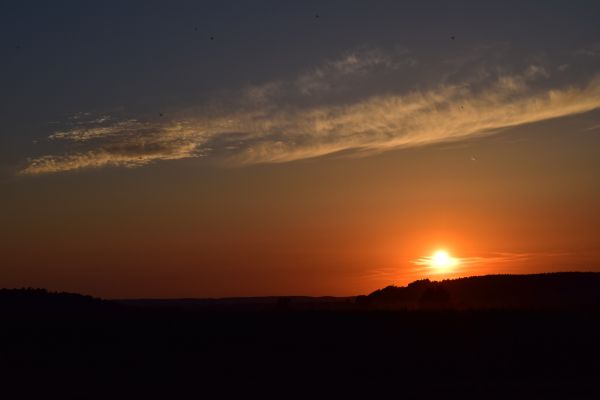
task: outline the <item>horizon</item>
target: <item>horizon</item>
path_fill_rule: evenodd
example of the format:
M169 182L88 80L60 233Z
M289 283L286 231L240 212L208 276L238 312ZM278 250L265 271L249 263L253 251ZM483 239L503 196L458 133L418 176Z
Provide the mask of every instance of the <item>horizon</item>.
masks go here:
M119 298L106 298L94 296L84 293L57 291L48 290L47 288L37 287L2 287L0 290L35 290L33 291L41 290L51 294L72 294L92 297L100 300L115 301L158 300L156 301L169 300L181 301L190 300L222 300L269 299L292 298L306 298L315 299L332 298L337 299L356 298L362 296L368 296L383 289L392 288L406 288L415 283L422 282L437 284L461 280L471 280L479 278L510 277L538 277L552 275L577 275L596 274L600 275L600 272L594 271L556 271L554 272L545 272L530 274L493 274L462 276L451 278L446 278L437 280L428 278L423 278L401 285L396 285L392 284L379 288L367 293L335 296L329 295L320 295L314 296L298 294L279 294L260 296L244 296L222 297L141 297Z
M0 287L37 287L110 299L358 296L391 285L402 286L420 279L440 280L474 276L600 271L600 23L600 3L580 0L572 2L417 2L412 3L341 1L291 3L274 1L218 3L181 1L166 6L161 1L89 4L72 1L19 3L10 1L0 6L0 41L7 61L0 66L2 131L0 147Z

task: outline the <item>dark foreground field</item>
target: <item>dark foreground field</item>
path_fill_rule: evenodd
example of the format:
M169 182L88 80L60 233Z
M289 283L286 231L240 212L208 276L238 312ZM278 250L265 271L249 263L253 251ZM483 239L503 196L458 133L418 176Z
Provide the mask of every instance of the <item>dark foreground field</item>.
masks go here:
M3 398L176 398L222 398L258 396L284 398L341 398L348 394L369 398L383 395L398 398L436 398L475 395L482 395L486 398L544 398L550 395L563 398L599 398L598 379L600 368L600 310L594 307L562 309L382 310L341 302L338 307L295 308L286 301L255 309L191 307L115 303L86 298L75 298L58 301L31 302L7 302L1 307L0 356L2 387Z

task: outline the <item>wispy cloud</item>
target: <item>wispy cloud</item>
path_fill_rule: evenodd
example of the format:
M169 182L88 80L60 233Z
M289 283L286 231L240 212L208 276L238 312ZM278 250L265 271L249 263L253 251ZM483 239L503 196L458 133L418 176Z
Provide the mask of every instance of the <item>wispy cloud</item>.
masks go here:
M477 256L457 258L458 262L461 264L468 264L466 265L485 263L499 263L520 261L524 261L534 257L562 255L566 253L524 253L502 252L494 253L485 256ZM430 256L416 259L411 262L416 265L429 265L431 260Z
M240 89L236 104L206 111L197 109L186 114L185 118L162 121L117 120L112 117L83 115L70 125L49 135L51 141L71 143L64 155L42 155L31 160L23 170L22 174L37 174L106 166L136 167L158 160L169 160L210 155L230 165L292 161L348 150L372 152L464 139L487 134L509 127L586 112L600 107L600 77L591 77L587 82L569 86L554 84L548 70L538 65L530 65L515 73L495 72L476 82L468 79L450 84L445 80L426 89L383 94L373 93L321 103L306 101L307 95L335 89L333 83L352 85L358 77L369 76L382 69L390 73L399 73L412 62L406 61L407 55L401 52L392 57L380 51L361 51L347 54L288 81L272 82Z
M591 131L600 129L600 124L596 125L594 125L589 127L584 130L588 131Z
M403 67L409 66L413 66L417 63L415 58L410 55L407 49L396 49L392 54L387 54L378 49L361 49L346 53L340 58L326 62L322 65L304 73L295 80L294 85L301 94L306 95L310 95L321 92L331 90L343 83L350 77L357 77L364 76L376 70L397 70Z
M550 260L572 255L571 253L565 252L536 252L526 253L504 252L498 252L480 256L462 257L455 258L456 264L448 269L438 269L431 267L431 257L424 257L413 260L412 262L415 266L412 272L419 274L460 276L461 275L476 273L482 268L488 269L493 266L495 268L502 268L503 265L508 266L535 261L543 260L547 262Z
M126 134L132 132L138 132L144 129L144 125L135 120L129 120L106 124L106 122L110 120L110 116L105 116L85 122L78 122L75 127L62 131L55 132L49 136L49 139L54 140L58 140L83 141L111 136L121 134Z
M588 46L576 50L575 54L580 55L588 56L592 57L596 57L600 56L600 43L595 43Z
M445 279L493 273L515 271L515 266L521 266L525 264L540 263L547 265L553 264L556 260L565 259L572 259L573 254L569 252L525 252L521 253L511 252L494 252L483 255L460 257L454 258L459 262L447 268L436 268L431 266L431 257L422 257L410 261L411 266L402 265L373 268L367 271L363 278L378 282L377 285L388 284L405 284L414 280L427 278L434 279Z
M527 253L512 253L502 252L500 253L494 253L487 256L477 256L452 258L455 262L453 269L467 269L474 265L484 265L508 263L512 263L526 261L531 259L534 257L541 257L541 254ZM435 272L430 266L433 259L432 255L413 260L412 263L417 266L418 269L431 270Z
M91 148L59 156L51 155L45 155L31 160L26 168L22 170L22 174L35 174L68 171L84 168L95 168L107 166L137 167L159 160L170 160L202 156L202 138L195 134L195 130L185 123L160 124L142 123L135 121L124 121L106 125L82 128L78 127L68 131L57 132L48 137L52 140L65 140L82 143L92 142Z

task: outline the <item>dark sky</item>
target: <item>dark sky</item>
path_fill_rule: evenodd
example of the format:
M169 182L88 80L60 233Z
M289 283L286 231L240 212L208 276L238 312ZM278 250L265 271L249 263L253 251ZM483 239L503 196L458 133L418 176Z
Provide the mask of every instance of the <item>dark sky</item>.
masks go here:
M600 159L600 5L597 1L409 2L386 1L126 2L4 2L0 6L0 117L3 121L0 137L0 286L39 286L115 297L216 296L282 294L354 294L427 276L432 278L484 273L600 269ZM461 260L459 268L442 273L422 266L420 260L442 247Z

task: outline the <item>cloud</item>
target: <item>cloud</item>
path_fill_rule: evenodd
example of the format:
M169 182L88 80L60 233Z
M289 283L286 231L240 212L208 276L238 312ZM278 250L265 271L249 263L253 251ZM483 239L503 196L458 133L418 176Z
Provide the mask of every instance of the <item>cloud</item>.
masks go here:
M456 258L458 266L479 265L486 264L511 263L526 261L536 258L547 257L552 256L563 255L566 253L520 253L501 252L497 253L494 253L487 256L479 256ZM413 265L422 266L428 269L431 263L432 257L428 256L416 259L412 261Z
M307 95L355 84L357 79L369 79L383 72L403 75L406 53L398 52L393 58L378 50L347 53L337 60L330 61L293 79L243 88L227 106L189 109L182 118L165 121L118 120L111 116L95 117L83 112L66 127L49 135L51 142L69 144L63 155L41 155L30 160L23 170L22 174L38 174L107 166L139 167L158 160L171 160L209 155L227 165L241 165L292 161L349 150L368 153L470 138L495 132L509 127L587 112L600 107L600 76L591 77L585 82L569 86L554 83L548 68L532 64L516 72L497 71L478 74L476 79L449 82L445 79L424 89L368 93L320 102Z
M302 74L295 80L294 85L299 92L304 95L309 95L330 90L350 77L357 77L364 76L376 70L397 70L405 66L414 66L416 62L415 58L409 56L408 50L404 49L398 49L389 55L378 49L359 49L354 51L346 53L340 58L329 61L320 66Z
M371 268L362 275L364 279L387 282L409 282L418 279L437 277L445 278L478 275L489 273L498 273L498 271L510 271L516 266L534 263L545 265L555 264L556 260L567 259L573 260L573 253L564 251L557 251L553 252L492 252L484 255L463 257L454 257L459 263L447 269L439 270L430 266L431 257L421 257L410 261L411 266L399 265Z
M343 53L340 57L328 60L321 64L305 71L298 76L288 81L280 81L268 82L258 85L249 85L242 90L242 101L252 104L258 103L263 104L267 101L277 101L281 100L288 101L292 98L309 98L320 97L337 92L351 90L357 83L368 80L379 73L384 72L398 71L403 68L412 68L418 63L408 49L400 47L386 53L380 49L360 48Z
M586 131L591 131L600 129L600 124L596 124L598 125L594 125L589 127L584 130Z
M554 260L565 258L572 258L573 254L568 252L558 252L537 252L525 253L503 252L490 253L484 256L458 257L454 259L457 260L457 264L446 270L431 267L431 257L423 257L411 261L414 266L409 273L420 275L443 275L466 276L475 273L481 273L481 267L490 270L490 266L496 269L501 268L508 268L525 263L530 263L535 261L543 264L547 264Z
M575 52L576 55L580 55L594 57L600 56L600 43L595 43L593 44L588 46L577 50Z
M77 151L64 155L45 155L31 160L26 168L22 170L23 174L36 174L69 171L84 168L95 168L107 166L135 167L142 166L157 160L171 160L201 156L203 151L199 148L202 142L201 136L193 135L195 131L184 123L163 125L125 121L101 127L85 128L76 128L69 131L53 133L49 138L53 140L67 140L77 142L102 141L86 151Z
M144 128L144 125L135 120L128 120L109 124L101 125L110 120L110 116L103 116L85 123L85 122L76 123L77 127L62 131L55 132L49 136L50 140L58 140L85 141L130 132L137 132Z

